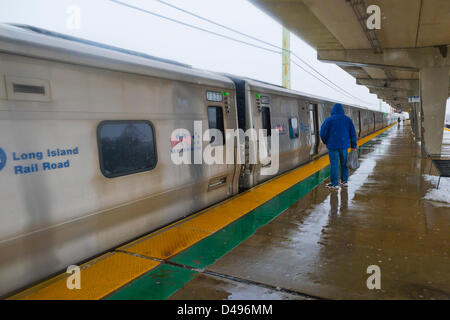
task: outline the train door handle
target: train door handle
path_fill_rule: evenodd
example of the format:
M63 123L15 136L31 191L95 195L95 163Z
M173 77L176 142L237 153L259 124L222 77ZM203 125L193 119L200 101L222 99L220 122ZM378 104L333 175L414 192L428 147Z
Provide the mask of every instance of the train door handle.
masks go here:
M268 163L261 166L263 168L271 166L272 162L273 161L269 161Z
M208 191L219 187L225 184L226 184L227 179L226 176L218 179L215 179L209 182L208 187Z

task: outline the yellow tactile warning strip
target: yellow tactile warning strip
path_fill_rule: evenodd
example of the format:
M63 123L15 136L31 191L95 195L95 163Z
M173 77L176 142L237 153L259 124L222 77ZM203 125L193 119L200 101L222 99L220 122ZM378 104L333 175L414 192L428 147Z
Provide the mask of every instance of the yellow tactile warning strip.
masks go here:
M209 235L211 233L196 229L187 228L182 225L158 234L151 237L151 240L140 242L127 249L126 251L160 259L166 259L173 255L173 252L177 252L192 245L193 244Z
M450 131L450 129L446 128L443 128L447 131Z
M81 266L80 279L81 289L68 289L67 282L70 274L65 273L58 276L9 298L9 299L38 300L96 300L101 298L126 284L146 272L154 268L160 264L159 262L139 257L124 253L116 252L106 254Z
M200 215L181 221L164 232L157 232L137 240L120 248L125 251L138 254L152 258L163 259L167 259L214 233L288 189L318 171L329 165L329 161L328 156L323 156L281 176L275 178L264 184L258 186L223 203L219 206L214 207ZM391 127L387 127L358 141L358 146L365 143L386 130Z
M133 255L133 253L152 258L167 259L214 233L268 201L313 174L329 165L328 156L325 155L300 167L224 201L210 208L206 209L125 245L118 249L131 253L111 252L86 263L81 266L82 286L80 290L71 290L67 288L67 280L70 275L65 273L59 275L11 297L8 299L25 299L36 300L59 299L63 300L90 299L100 299L118 289L143 274L157 267L160 263L156 261ZM359 146L365 143L393 126L392 125L357 141Z

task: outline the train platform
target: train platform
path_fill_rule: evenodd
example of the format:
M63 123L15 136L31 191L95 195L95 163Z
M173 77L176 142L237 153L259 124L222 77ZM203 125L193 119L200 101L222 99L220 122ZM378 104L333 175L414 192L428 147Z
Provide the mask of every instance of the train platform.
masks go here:
M448 271L450 260L450 205L444 196L450 192L450 181L441 181L441 189L436 189L437 178L430 169L430 161L422 157L420 145L413 140L410 126L396 125L379 131L359 141L361 168L351 173L348 186L332 192L324 186L329 174L328 156L322 157L235 197L115 249L81 265L81 289L67 289L68 273L63 273L13 296L9 299L275 299L450 299L450 278ZM380 268L381 288L369 290L367 286L367 268L374 265ZM445 131L443 151L450 146L450 131Z

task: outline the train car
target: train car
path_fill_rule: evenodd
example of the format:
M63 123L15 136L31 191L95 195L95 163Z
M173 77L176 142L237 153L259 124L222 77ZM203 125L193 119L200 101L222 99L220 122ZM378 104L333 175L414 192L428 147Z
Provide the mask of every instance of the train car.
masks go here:
M241 169L240 184L240 189L244 190L252 187L274 176L287 171L309 161L318 140L314 132L315 125L310 119L310 102L300 98L297 92L274 85L255 80L231 76L229 77L235 81L238 99L237 103L239 122L239 128L246 132L250 129L254 129L258 133L263 129L267 138L266 152L269 156L272 152L270 143L273 130L277 130L279 137L279 168L276 174L270 175L261 175L261 168L272 165L272 163L264 164L259 161L255 163L249 162L249 154L259 154L258 144L252 143L248 136L245 139L246 163Z
M363 122L364 116L367 112L372 112L364 108L357 106L344 105L344 109L347 116L349 116L352 120L353 121L356 133L358 139L363 137L365 136L370 132L371 132L369 128L366 123Z
M277 175L295 168L327 152L326 146L320 141L320 126L330 114L334 101L255 80L194 69L183 64L27 26L0 24L0 156L0 203L0 296L5 295L121 244L230 197ZM279 138L279 171L270 175L262 175L261 171L266 164L249 162L247 156L257 146L246 142L239 146L234 135L225 133L229 130L265 129L270 139L272 131L277 131ZM353 120L359 139L386 125L378 120L380 113L344 104L345 111ZM231 161L209 164L195 158L196 151L207 149L209 145L232 147ZM222 136L205 137L203 131L213 129ZM191 163L175 164L174 158L186 160ZM270 140L265 147L268 155L271 151ZM246 160L242 163L242 152Z
M375 112L375 131L377 131L383 128L384 126L384 117L382 112Z
M33 28L0 25L0 149L7 159L0 170L0 296L134 238L238 193L239 166L232 164L215 164L175 165L171 159L171 154L186 152L186 148L198 147L188 143L194 134L193 120L201 121L203 128L214 128L218 130L236 129L237 119L234 84L229 78L205 71L197 70L181 65L83 42ZM179 129L188 129L189 134L182 130L173 137L171 133Z
M235 83L236 89L239 128L245 132L250 129L265 130L268 136L267 153L271 153L270 137L273 130L277 130L279 137L279 171L275 174L261 174L264 165L260 163L253 164L248 161L242 166L239 185L241 190L245 190L286 171L291 170L317 157L327 153L327 148L320 140L320 128L326 118L330 116L332 107L337 101L330 101L323 98L288 89L275 85L251 79L228 75ZM355 126L357 137L361 138L384 127L383 118L383 113L369 110L356 106L343 104L345 113L352 119ZM248 138L245 143L246 160L249 154L257 154L258 145L249 143Z

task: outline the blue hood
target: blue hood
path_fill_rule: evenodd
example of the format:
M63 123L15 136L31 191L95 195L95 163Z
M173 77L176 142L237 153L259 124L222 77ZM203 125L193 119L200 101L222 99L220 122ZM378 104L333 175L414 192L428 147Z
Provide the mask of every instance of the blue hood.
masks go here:
M331 111L331 115L338 115L340 114L344 115L345 113L342 105L338 103L334 105Z
M357 147L357 141L356 132L352 121L349 117L345 115L343 106L338 103L333 106L331 113L331 116L326 119L323 123L320 130L320 136L322 140L327 146L328 150L346 149L350 147L355 148Z

